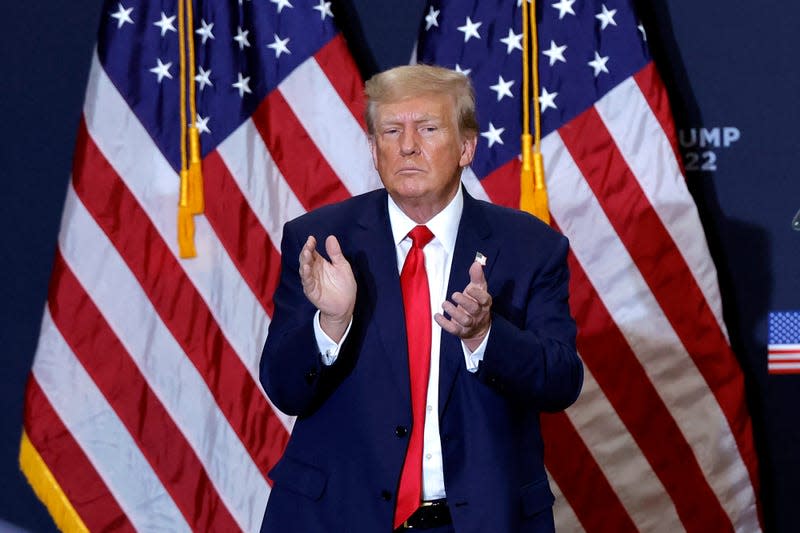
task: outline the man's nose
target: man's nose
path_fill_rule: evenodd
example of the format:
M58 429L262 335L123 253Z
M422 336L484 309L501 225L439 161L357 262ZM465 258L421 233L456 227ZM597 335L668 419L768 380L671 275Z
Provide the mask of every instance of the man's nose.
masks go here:
M416 135L416 131L406 129L401 135L400 142L400 150L403 155L412 155L416 153L419 149L419 145L418 140Z

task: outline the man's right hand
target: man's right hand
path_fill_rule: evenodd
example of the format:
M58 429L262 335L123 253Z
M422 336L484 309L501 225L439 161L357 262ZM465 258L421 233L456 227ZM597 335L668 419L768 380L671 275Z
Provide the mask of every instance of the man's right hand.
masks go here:
M300 253L299 260L299 271L304 293L311 303L320 310L320 325L323 331L338 344L351 321L355 304L357 287L351 266L342 253L339 243L335 236L329 235L325 242L326 252L330 258L329 262L316 251L316 239L310 235Z

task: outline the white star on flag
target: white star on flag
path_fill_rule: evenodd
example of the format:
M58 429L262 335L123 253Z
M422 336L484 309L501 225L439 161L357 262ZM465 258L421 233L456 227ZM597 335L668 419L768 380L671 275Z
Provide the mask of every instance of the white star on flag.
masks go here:
M594 69L594 76L597 77L601 72L610 73L606 65L607 61L609 60L609 56L605 56L601 57L595 50L595 59L587 63Z
M275 51L275 57L278 58L283 53L291 54L291 53L287 46L286 46L290 39L291 38L280 39L278 35L274 33L274 42L266 46Z
M277 5L277 9L278 13L282 13L281 12L284 7L294 8L293 7L289 0L269 0L273 3Z
M428 13L425 17L426 26L426 30L430 30L430 28L434 26L439 27L437 18L441 11L435 10L433 6L430 6L430 9Z
M231 86L238 89L240 97L244 98L243 97L245 93L250 93L252 92L249 86L250 77L243 77L241 73L238 73L238 81Z
M465 24L456 28L460 31L464 33L464 43L468 42L470 38L474 37L480 40L480 36L477 30L482 24L482 22L472 22L471 18L467 15Z
M199 72L194 78L197 83L199 83L201 92L206 86L214 86L210 79L211 69L206 71L202 66L198 66Z
M247 38L248 33L249 35L249 30L245 30L243 31L241 27L237 26L237 35L232 39L239 44L240 51L246 47L250 47L250 44Z
M462 69L459 64L455 64L455 70L459 73L463 74L465 76L469 76L471 72L471 69Z
M208 126L208 122L211 117L203 117L198 113L196 117L196 120L195 124L197 129L200 134L205 133L211 134L211 132Z
M323 22L328 15L333 19L333 14L331 10L331 1L319 0L319 4L311 8L320 12L321 19Z
M208 24L203 18L201 21L201 28L195 30L195 33L202 36L202 44L206 44L206 42L209 38L214 40L215 38L212 32L213 27L215 23Z
M523 35L522 33L516 35L511 28L509 28L507 37L500 39L502 43L506 44L507 48L507 54L509 54L515 49L522 50L522 46L521 42Z
M549 65L553 66L557 61L566 62L564 55L567 45L563 45L559 46L552 40L550 42L550 49L542 51L543 55L547 56L549 59Z
M497 93L497 101L501 101L503 97L507 96L513 98L510 88L513 84L514 80L505 81L502 76L498 76L498 83L495 85L489 87Z
M177 31L173 24L174 19L175 20L176 16L167 17L165 13L162 10L161 14L161 19L153 24L161 29L161 37L164 37L169 30L175 32Z
M539 96L540 112L543 112L549 108L558 109L554 101L555 98L558 94L558 92L549 93L546 88L542 87L541 95Z
M576 0L559 0L559 2L552 4L552 7L559 10L559 20L563 19L566 14L576 15L576 14L572 7Z
M613 9L609 11L604 3L601 7L602 12L594 16L601 22L601 30L604 30L610 24L614 26L617 25L614 19L614 15L616 14L617 10Z
M111 14L111 17L117 19L117 29L121 28L126 22L132 24L134 23L130 16L134 8L126 8L120 3L118 3L118 12Z
M505 128L495 128L491 121L489 124L489 130L480 133L480 135L488 140L488 147L490 148L496 143L500 144L504 144L502 140L501 135L505 130Z
M157 60L157 66L154 67L148 70L157 75L158 79L158 83L161 83L164 77L172 79L172 75L170 74L169 69L172 64L171 62L164 64L159 57Z

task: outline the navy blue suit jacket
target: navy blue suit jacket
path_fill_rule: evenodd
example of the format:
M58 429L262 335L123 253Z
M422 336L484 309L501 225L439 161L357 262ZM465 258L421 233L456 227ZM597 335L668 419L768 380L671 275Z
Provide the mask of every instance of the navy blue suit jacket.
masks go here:
M275 310L259 369L264 388L278 409L298 417L284 455L269 475L274 482L262 529L268 533L391 532L395 497L412 423L404 316L395 250L387 212L387 192L381 189L309 213L285 225L282 244L282 273L274 296ZM531 215L472 199L466 192L447 292L462 291L469 281L468 270L478 250L488 258L484 271L492 298L492 327L483 360L476 373L467 372L460 339L442 332L439 389L439 415L446 494L456 532L536 532L553 530L552 497L544 468L539 412L563 410L577 399L584 371L575 349L576 328L568 308L567 240ZM352 267L358 285L353 324L336 362L330 368L322 365L313 330L314 308L303 293L298 272L298 254L308 235L314 235L321 244L329 234L335 235Z

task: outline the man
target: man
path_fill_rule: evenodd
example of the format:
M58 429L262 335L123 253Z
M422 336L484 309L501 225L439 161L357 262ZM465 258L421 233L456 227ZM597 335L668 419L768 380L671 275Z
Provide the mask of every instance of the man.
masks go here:
M552 497L544 468L538 412L563 410L578 398L584 370L575 350L575 326L568 309L567 240L530 215L472 199L460 186L461 170L473 160L477 135L474 94L467 78L456 72L432 66L406 66L375 75L366 85L368 126L373 159L385 188L316 210L286 224L283 235L281 280L274 296L275 312L261 360L261 380L270 398L283 411L298 417L284 455L269 475L274 482L261 531L270 532L388 532L398 530L438 532L535 532L553 530Z

